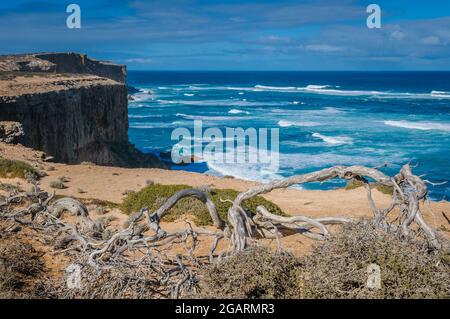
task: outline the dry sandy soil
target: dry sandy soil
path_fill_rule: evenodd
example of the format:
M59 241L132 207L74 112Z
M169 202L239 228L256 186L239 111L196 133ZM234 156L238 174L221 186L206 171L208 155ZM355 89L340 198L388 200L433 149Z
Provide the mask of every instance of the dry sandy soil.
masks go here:
M148 180L161 184L182 184L195 187L207 185L218 189L234 189L242 191L259 184L231 178L219 178L202 174L179 171L173 171L158 169L134 169L99 166L91 164L69 165L46 162L42 160L42 153L20 146L14 146L0 143L0 156L5 158L23 160L28 162L49 174L41 180L41 189L62 195L105 200L117 203L121 202L126 191L135 191L144 187ZM338 189L329 191L316 191L291 189L277 190L264 196L278 205L282 210L291 215L304 215L312 217L327 216L341 216L354 217L371 216L366 196L366 191L362 188L351 190ZM450 229L450 225L444 214L450 218L450 202L430 202L422 204L422 211L427 222L436 229ZM282 244L297 255L303 254L311 249L312 241L299 234L295 234L282 239ZM388 207L390 197L375 190L373 192L374 199L379 207ZM67 189L57 190L50 187L51 182L62 176L68 178ZM114 215L115 223L118 227L128 218L118 210L114 210L106 214ZM185 226L185 221L181 220L174 223L165 223L162 227L168 230L174 230ZM0 182L6 182L10 184L20 183L23 188L32 187L23 180L0 179ZM442 232L446 237L450 234L447 230ZM205 242L205 253L208 246Z
M0 96L16 96L22 94L35 94L44 93L50 91L57 91L88 86L95 84L102 84L107 85L118 84L115 81L108 79L90 75L76 75L78 74L65 75L48 73L40 74L31 74L27 76L20 75L16 75L12 73L4 73L0 79Z

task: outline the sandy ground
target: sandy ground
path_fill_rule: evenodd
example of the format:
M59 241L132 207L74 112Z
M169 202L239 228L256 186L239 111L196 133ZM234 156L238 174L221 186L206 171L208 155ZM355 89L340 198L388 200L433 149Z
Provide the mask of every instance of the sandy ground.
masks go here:
M135 191L145 187L147 181L162 184L182 184L195 187L207 185L214 188L244 190L257 185L258 183L229 178L219 178L202 174L179 171L173 171L158 169L133 169L99 166L90 164L76 165L70 165L46 162L42 160L42 153L19 146L13 146L0 143L0 156L7 158L27 161L49 174L41 180L41 187L45 190L58 194L83 198L92 198L110 201L119 204L127 191ZM339 189L330 191L315 191L290 189L274 191L264 196L278 205L282 210L291 215L304 215L312 217L327 216L341 216L354 217L371 216L364 188L359 188L354 190ZM450 202L430 202L422 205L422 213L429 224L435 228L450 229L450 225L444 214L450 218ZM282 239L283 244L295 253L301 254L311 249L311 241L300 235L296 234ZM391 197L374 190L372 195L379 208L387 207ZM67 189L57 190L50 188L50 183L63 176L68 178ZM181 220L175 223L167 223L162 227L170 230L185 227L185 221ZM109 214L114 214L115 223L119 224L124 222L128 217L116 211ZM30 187L25 181L17 179L12 180L0 179L0 181L12 184L19 183L23 188ZM448 236L449 230L441 232Z

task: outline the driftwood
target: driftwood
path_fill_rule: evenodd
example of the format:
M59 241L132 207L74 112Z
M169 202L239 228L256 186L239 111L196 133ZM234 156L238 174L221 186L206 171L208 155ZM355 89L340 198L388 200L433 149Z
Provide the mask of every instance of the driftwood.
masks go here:
M410 166L405 164L397 175L389 177L377 169L360 166L337 166L314 172L290 177L259 186L240 193L234 200L228 212L228 225L220 217L214 204L205 192L198 189L187 189L176 193L154 212L145 207L130 216L128 227L113 232L107 231L102 223L91 219L87 207L77 200L70 198L64 198L52 201L53 195L40 190L37 181L32 192L23 193L17 192L10 194L0 206L0 219L14 223L30 225L35 229L54 233L57 240L54 246L55 253L74 253L78 261L87 267L85 271L93 276L103 272L113 270L119 273L129 273L130 269L135 269L140 273L150 274L152 278L145 282L167 287L169 297L177 298L182 291L191 287L195 276L191 270L207 262L212 262L216 256L221 258L247 248L250 242L260 237L280 239L286 231L295 232L316 240L325 240L331 235L327 226L350 222L351 218L339 217L313 218L299 215L288 217L274 215L261 205L252 213L245 210L243 204L246 200L278 189L311 182L322 182L336 178L348 180L355 179L365 183L368 202L376 225L387 232L395 233L402 237L410 236L412 231L425 235L431 248L439 250L440 244L433 229L427 225L422 216L419 203L427 197L428 191L426 182L413 174ZM186 197L194 197L206 205L216 230L195 229L188 223L183 231L167 232L161 228L160 221L177 202ZM369 180L394 188L391 203L386 209L379 209L373 200ZM213 238L208 256L199 256L196 252L198 240L200 236ZM227 251L215 254L219 242L227 237L230 244ZM170 251L174 245L183 245L186 251L185 255L171 256ZM63 220L66 212L76 217L76 224L71 224ZM25 201L33 203L24 208L14 211L15 206L23 205ZM112 288L117 295L122 295L121 284Z
M428 193L428 189L425 182L412 173L411 166L408 164L403 166L400 172L393 177L389 177L377 169L360 166L337 166L315 172L294 176L262 185L241 193L237 196L228 212L228 216L234 231L231 238L233 250L242 250L246 248L248 238L253 238L254 230L261 226L261 221L251 217L243 208L242 203L251 198L278 189L311 182L322 182L336 178L348 180L353 179L364 182L367 192L368 201L376 224L387 231L396 232L403 236L408 236L414 221L426 237L431 247L435 249L440 248L435 232L424 220L420 211L419 202L426 199ZM273 224L281 224L286 227L302 229L308 224L308 229L315 228L319 229L321 234L309 234L310 238L321 239L328 236L328 231L325 224L337 224L349 221L343 218L331 219L313 219L303 216L297 216L287 219L272 215L264 207L258 207L258 213L262 219ZM382 185L392 187L393 189L392 201L389 207L383 210L378 208L373 200L368 178ZM389 222L388 216L397 206L400 210L400 214L397 218L400 227ZM299 222L304 222L300 227Z

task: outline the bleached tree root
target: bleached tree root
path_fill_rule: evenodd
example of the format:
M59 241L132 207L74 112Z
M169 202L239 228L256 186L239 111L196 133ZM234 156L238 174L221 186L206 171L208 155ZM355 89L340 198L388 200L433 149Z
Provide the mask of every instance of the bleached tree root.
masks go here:
M426 183L412 173L410 165L408 164L403 166L399 173L393 177L389 177L377 169L360 166L337 166L310 173L293 176L256 187L241 193L237 196L228 212L229 221L233 227L232 242L233 250L242 250L246 248L248 239L253 237L255 232L261 233L261 227L267 229L268 225L253 217L243 209L243 202L255 196L262 195L277 189L313 182L323 182L331 179L338 178L347 180L354 179L364 182L366 186L368 202L374 216L375 223L387 231L400 231L403 236L407 236L410 232L413 221L425 235L431 247L436 249L440 248L435 232L424 220L420 212L419 201L426 199L428 192ZM259 207L258 212L260 216L271 225L275 222L284 226L301 229L298 224L299 220L309 225L309 229L316 228L320 230L319 234L305 232L302 234L315 239L324 239L329 233L324 223L304 216L296 216L292 219L286 219L270 214L266 209ZM372 197L368 178L382 185L393 188L392 203L388 208L382 210L377 207ZM400 228L389 222L388 215L396 207L400 207ZM327 224L347 222L343 219L338 220L328 220Z

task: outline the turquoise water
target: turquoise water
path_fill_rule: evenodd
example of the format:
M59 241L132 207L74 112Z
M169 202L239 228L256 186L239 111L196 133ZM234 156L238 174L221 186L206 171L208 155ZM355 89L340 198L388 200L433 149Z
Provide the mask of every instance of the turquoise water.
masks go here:
M130 71L128 75L129 84L142 89L129 104L129 134L132 143L145 152L157 153L170 151L176 142L171 140L171 133L175 128L184 127L192 129L194 119L202 119L204 128L217 127L223 130L228 127L280 128L280 166L278 170L272 170L256 165L229 165L206 162L173 168L204 172L217 175L230 175L240 178L264 181L332 166L358 164L376 167L388 162L388 167L381 169L390 174L396 174L403 163L411 162L418 165L413 171L419 175L426 174L426 179L439 183L450 179L450 72L136 72ZM430 186L431 198L439 200L450 196L450 185ZM342 187L344 182L337 180L322 184L315 183L302 186L309 189L326 189Z

